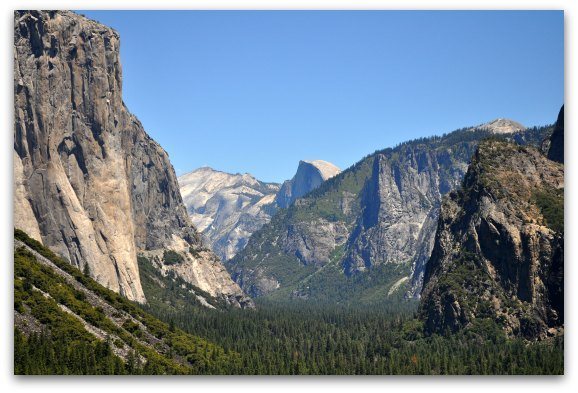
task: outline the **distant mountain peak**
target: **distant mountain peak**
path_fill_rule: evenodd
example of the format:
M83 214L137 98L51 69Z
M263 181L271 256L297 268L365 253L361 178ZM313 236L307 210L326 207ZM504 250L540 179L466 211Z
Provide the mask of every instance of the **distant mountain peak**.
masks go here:
M517 132L522 131L526 129L526 127L520 123L509 119L501 118L496 119L478 126L474 127L474 129L485 129L495 134L504 134Z
M190 172L190 173L199 172L221 172L209 166L202 166Z
M183 174L178 177L185 177L189 175L203 173L219 173L224 174L228 176L248 176L252 178L254 178L255 177L248 173L230 173L213 168L209 166L203 166Z
M286 208L292 204L295 200L305 195L317 187L322 183L328 179L335 176L341 172L339 168L333 164L322 160L300 160L296 174L292 179L284 182L275 200L278 206L282 208Z
M341 172L340 168L329 162L322 160L301 160L300 163L308 164L314 166L318 170L321 177L325 180L335 176Z

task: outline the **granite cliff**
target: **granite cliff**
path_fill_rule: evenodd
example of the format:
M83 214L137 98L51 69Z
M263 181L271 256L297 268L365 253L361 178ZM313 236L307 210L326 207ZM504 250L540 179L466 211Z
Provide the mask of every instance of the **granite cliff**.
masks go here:
M563 295L564 238L563 210L564 202L564 166L549 159L536 149L496 140L482 142L477 150L460 189L449 194L442 206L433 251L426 268L419 315L424 320L426 333L440 333L453 332L469 326L477 320L486 319L497 322L508 335L534 339L556 334L563 329L564 318Z
M162 268L177 273L188 281L214 296L224 297L237 304L245 302L245 295L231 279L215 255L205 249L185 210L174 171L166 152L148 136L139 120L128 111L122 100L122 74L119 56L120 37L114 30L72 12L64 11L16 11L14 15L14 225L57 252L74 265L89 272L100 283L132 300L146 302L139 276L137 253L152 257L169 250L182 254L182 262Z
M562 106L558 115L557 120L555 124L553 132L551 136L548 141L548 151L547 155L549 159L559 162L563 164L564 162L564 106Z
M340 173L340 169L331 163L321 160L307 161L303 160L299 162L297 171L293 178L284 182L275 199L276 205L282 208L286 208L292 204L295 200L305 195L316 188L328 179L335 176Z

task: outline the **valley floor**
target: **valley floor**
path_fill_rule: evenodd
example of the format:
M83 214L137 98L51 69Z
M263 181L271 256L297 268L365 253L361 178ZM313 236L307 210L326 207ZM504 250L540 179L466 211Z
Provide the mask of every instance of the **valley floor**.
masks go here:
M227 350L241 354L242 363L239 369L230 371L236 374L340 374L403 375L424 374L428 375L461 374L564 374L563 336L537 343L529 343L519 339L506 339L499 328L489 320L481 320L472 328L455 335L423 337L421 322L415 318L416 303L359 309L324 306L309 306L305 304L284 304L260 302L256 311L232 310L228 312L193 309L168 315L159 310L150 310L162 319L167 318L186 331L200 336L218 344Z

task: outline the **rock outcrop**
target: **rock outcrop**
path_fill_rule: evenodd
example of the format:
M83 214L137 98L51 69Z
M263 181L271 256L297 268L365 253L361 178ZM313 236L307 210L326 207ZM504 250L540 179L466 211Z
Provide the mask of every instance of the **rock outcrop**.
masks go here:
M202 233L211 249L223 260L228 260L244 247L251 234L270 221L272 213L277 209L274 203L275 196L280 188L279 184L262 182L247 174L230 174L204 167L183 175L178 178L181 193L190 218L197 229Z
M488 318L498 323L507 334L534 339L554 334L563 327L564 319L563 297L563 234L564 176L563 165L548 159L537 150L501 141L492 140L481 143L466 174L462 187L445 198L441 210L433 252L426 268L420 308L419 312L428 333L454 332L470 325L477 319Z
M192 280L207 281L217 279L223 282L213 294L228 297L243 297L243 293L214 259L214 255L195 252L203 248L198 233L191 224L183 204L175 174L166 152L146 134L140 122L126 108L122 99L122 75L119 57L119 36L114 30L72 12L62 11L17 11L14 15L14 169L15 184L14 205L15 226L27 232L83 270L86 266L96 280L132 300L146 302L138 273L137 253L169 249L186 253L180 269Z
M299 162L297 172L293 178L284 182L275 199L276 204L282 208L286 208L292 204L295 200L305 195L318 187L326 180L335 176L341 172L339 168L328 162L321 160L305 161L303 160Z
M557 162L564 163L564 106L562 106L558 115L557 120L555 124L554 129L549 141L548 158Z

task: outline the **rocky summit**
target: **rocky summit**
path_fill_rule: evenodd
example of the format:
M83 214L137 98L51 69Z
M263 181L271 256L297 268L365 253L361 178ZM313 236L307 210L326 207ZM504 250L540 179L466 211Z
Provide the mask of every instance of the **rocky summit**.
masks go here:
M494 134L508 134L522 131L527 128L520 123L509 119L499 118L494 120L480 125L473 128L474 129L484 129L489 131Z
M305 195L316 188L328 179L333 177L341 172L339 168L329 162L321 160L305 161L303 160L299 162L297 172L293 178L284 182L275 199L276 204L282 208L286 208L292 204L295 200Z
M16 11L14 15L14 219L14 225L57 252L74 265L86 271L100 283L132 300L146 302L140 280L137 259L139 253L153 258L169 250L181 255L179 263L165 264L163 269L172 271L212 295L226 298L237 304L245 299L243 292L231 279L216 256L205 249L184 208L175 174L166 152L148 136L138 119L129 112L122 101L122 72L119 57L119 35L114 30L72 12L62 11Z
M202 233L211 249L223 260L228 260L244 247L248 239L253 232L261 228L263 224L269 222L272 214L276 209L274 202L275 197L280 188L279 184L262 182L247 174L231 174L204 167L183 175L178 178L181 193L189 215L196 228Z
M440 333L455 332L485 318L497 322L508 335L535 339L557 334L562 329L564 320L563 290L564 238L563 208L564 204L564 166L547 158L536 149L496 140L490 140L480 144L465 177L462 187L445 198L441 210L432 255L426 267L420 312L427 333Z

